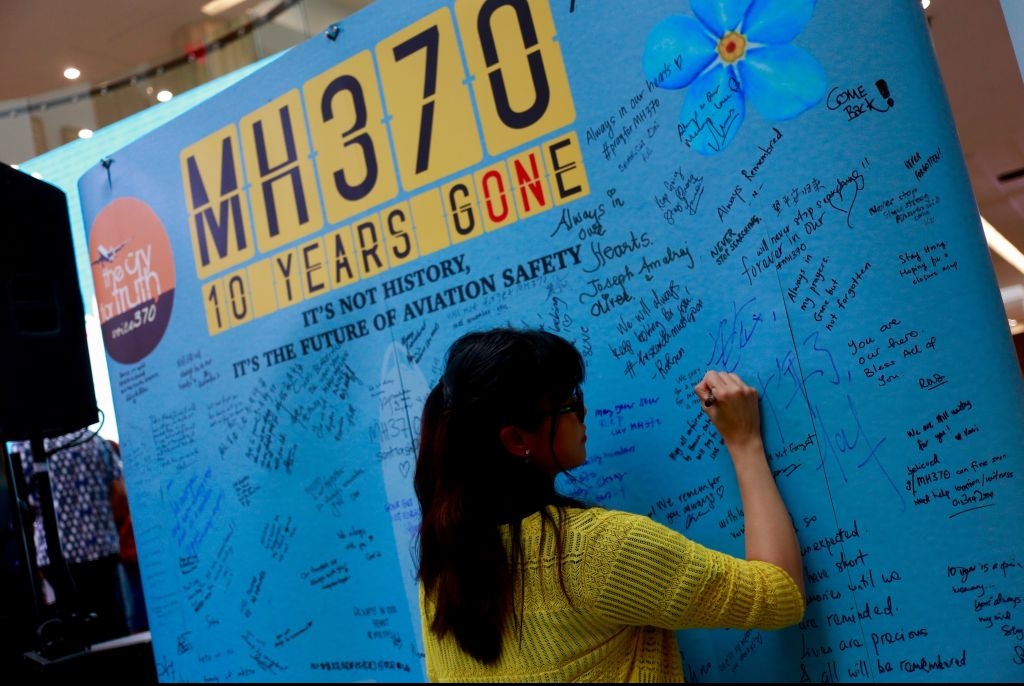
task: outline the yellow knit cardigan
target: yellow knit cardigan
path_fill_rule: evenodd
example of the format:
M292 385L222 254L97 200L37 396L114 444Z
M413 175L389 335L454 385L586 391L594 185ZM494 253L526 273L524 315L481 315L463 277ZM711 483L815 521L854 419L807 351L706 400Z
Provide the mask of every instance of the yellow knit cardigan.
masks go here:
M524 589L517 589L516 606L524 611L521 633L511 617L505 629L503 653L495 665L484 665L461 651L450 633L441 640L429 630L434 605L420 588L420 601L428 680L440 682L683 682L683 672L675 630L697 628L777 629L798 623L804 615L804 598L786 571L769 563L744 560L707 548L645 516L599 508L569 509L564 531L562 563L568 597L559 586L557 552L551 530L543 532L539 512L523 520L523 544L527 562Z

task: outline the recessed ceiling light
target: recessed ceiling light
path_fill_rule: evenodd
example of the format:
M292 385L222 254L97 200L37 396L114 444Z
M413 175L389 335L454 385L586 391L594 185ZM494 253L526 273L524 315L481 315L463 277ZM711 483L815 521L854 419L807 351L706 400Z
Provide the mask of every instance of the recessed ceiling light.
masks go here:
M990 249L1001 257L1020 272L1024 275L1024 254L998 231L982 216L981 220L987 244Z
M209 16L214 16L231 8L243 2L245 0L212 0L201 7L201 12Z
M73 67L69 67L64 70L63 74L66 79L71 80L75 80L82 74L77 68Z
M84 128L78 131L78 137L82 139L87 139L92 137L94 132L90 129Z
M168 90L160 90L156 95L157 100L161 102L167 102L173 98L173 93Z

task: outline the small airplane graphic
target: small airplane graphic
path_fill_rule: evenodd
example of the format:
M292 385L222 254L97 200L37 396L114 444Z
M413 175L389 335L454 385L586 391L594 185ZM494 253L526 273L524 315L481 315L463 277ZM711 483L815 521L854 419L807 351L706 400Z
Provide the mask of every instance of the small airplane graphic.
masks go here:
M113 248L108 248L101 243L97 247L98 257L92 261L93 265L105 262L112 262L117 253L128 244L129 240L127 240Z

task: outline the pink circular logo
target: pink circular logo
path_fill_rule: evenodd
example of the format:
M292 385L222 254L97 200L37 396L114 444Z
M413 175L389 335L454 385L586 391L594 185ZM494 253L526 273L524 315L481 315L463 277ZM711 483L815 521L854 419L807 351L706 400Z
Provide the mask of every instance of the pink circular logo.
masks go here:
M105 206L95 218L89 238L89 252L104 344L111 358L125 364L132 364L146 357L159 343L168 325L173 305L175 281L174 260L168 236L160 219L147 204L136 198L120 198Z

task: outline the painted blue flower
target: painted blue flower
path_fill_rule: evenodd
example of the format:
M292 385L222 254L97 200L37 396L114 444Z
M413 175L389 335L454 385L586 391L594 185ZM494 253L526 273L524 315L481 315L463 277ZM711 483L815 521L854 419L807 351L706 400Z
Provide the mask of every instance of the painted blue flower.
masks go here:
M647 35L642 64L645 77L663 88L675 90L688 87L680 112L680 132L687 144L702 154L711 155L723 151L735 137L745 117L747 101L765 120L780 121L795 117L821 101L826 89L825 73L818 61L804 50L790 43L808 24L817 0L689 0L695 17L672 15L656 24Z

